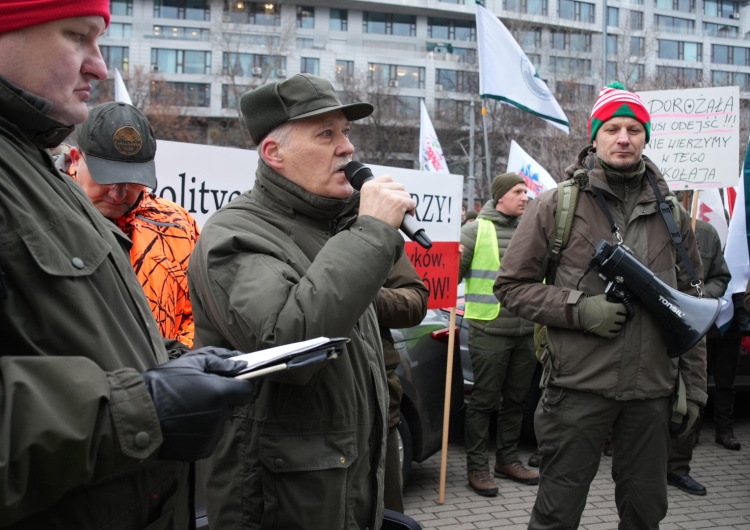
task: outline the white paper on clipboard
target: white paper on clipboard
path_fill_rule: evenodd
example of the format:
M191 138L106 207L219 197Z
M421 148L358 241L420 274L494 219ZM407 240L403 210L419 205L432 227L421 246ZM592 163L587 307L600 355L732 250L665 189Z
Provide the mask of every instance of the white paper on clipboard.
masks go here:
M342 350L345 343L349 342L349 338L335 338L320 337L312 339L253 352L243 354L230 358L234 360L247 361L247 366L237 378L245 379L285 369L293 365L294 360L306 356L314 362L337 356ZM309 357L316 352L323 354L316 358Z

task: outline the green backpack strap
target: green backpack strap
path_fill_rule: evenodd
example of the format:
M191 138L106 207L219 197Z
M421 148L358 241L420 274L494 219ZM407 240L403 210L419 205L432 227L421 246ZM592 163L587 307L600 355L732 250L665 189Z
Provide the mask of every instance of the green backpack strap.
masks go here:
M558 191L557 206L555 212L556 235L552 246L550 258L551 262L549 266L547 277L547 283L553 283L557 267L561 259L562 250L566 247L570 238L578 197L580 190L574 179L569 179L562 182L558 183Z

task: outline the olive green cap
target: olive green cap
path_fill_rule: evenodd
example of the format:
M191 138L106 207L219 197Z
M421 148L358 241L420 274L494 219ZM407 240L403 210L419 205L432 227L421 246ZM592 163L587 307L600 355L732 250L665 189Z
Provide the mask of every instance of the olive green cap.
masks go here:
M284 123L334 111L341 110L349 121L355 121L369 116L375 108L369 103L342 104L332 84L325 78L309 74L296 74L288 79L264 85L244 93L240 100L240 108L244 122L254 143L258 145L268 133Z

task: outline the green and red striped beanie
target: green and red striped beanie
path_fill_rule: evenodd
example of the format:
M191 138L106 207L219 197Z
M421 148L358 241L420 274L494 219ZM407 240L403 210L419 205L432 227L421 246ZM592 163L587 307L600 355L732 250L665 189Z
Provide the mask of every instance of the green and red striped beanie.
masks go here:
M32 26L39 25L61 19L89 16L101 16L105 22L105 26L109 25L110 19L109 0L0 0L0 33L5 33Z
M613 82L602 88L598 98L592 110L588 125L590 141L593 142L601 125L614 117L628 117L634 119L644 125L647 144L650 139L650 115L640 97L635 93L627 91L621 83Z

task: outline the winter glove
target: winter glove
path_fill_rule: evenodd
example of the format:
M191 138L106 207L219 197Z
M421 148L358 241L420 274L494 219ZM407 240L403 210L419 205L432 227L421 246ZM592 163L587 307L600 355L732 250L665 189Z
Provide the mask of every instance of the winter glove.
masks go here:
M576 305L578 312L578 319L580 327L585 331L593 333L601 337L608 338L612 338L621 332L624 323L627 317L627 311L625 306L620 303L607 302L606 293L594 296L581 298Z
M254 396L254 382L247 380L233 380L248 363L241 361L232 361L228 358L239 353L219 348L205 347L189 352L181 357L149 370L141 374L154 402L159 419L163 438L158 457L166 460L193 461L207 457L214 451L223 430L224 423L231 413L233 406L250 403Z
M692 433L694 427L702 412L702 408L700 404L694 401L688 399L686 401L687 409L682 419L681 423L670 422L670 433L673 438L678 437L680 438Z

